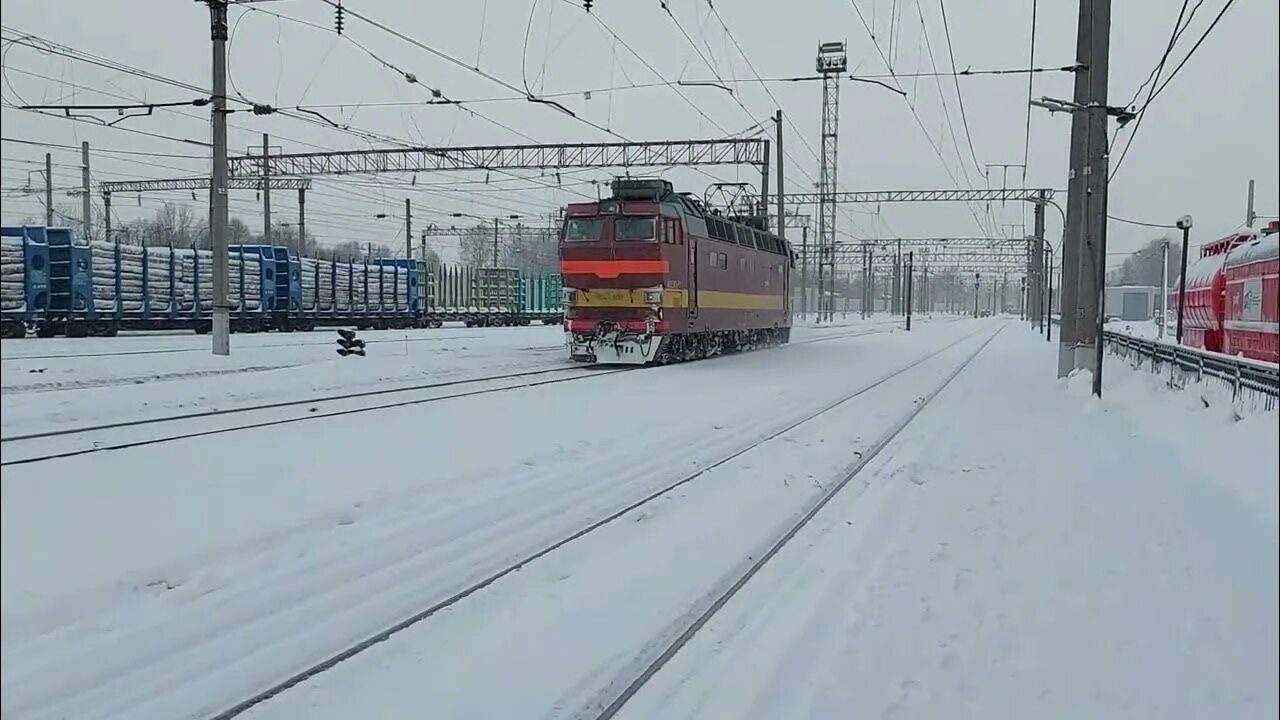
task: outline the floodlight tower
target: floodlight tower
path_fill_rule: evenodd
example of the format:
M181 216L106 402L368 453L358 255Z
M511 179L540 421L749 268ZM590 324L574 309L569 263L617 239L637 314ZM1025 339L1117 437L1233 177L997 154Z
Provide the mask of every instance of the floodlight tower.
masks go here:
M839 88L843 76L847 71L847 56L844 42L826 42L819 45L815 69L822 75L823 85L820 173L819 177L818 270L819 303L818 320L832 320L834 310L836 181L838 142ZM824 279L828 285L828 293L823 293Z

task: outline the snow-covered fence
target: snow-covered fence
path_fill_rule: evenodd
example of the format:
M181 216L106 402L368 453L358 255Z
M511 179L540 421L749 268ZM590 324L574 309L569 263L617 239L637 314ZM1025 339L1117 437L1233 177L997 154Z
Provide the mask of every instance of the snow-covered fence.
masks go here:
M1111 354L1128 359L1134 368L1146 364L1153 373L1166 374L1170 387L1182 389L1190 382L1200 383L1207 381L1223 384L1230 388L1233 401L1270 411L1280 406L1280 365L1183 346L1164 341L1140 338L1112 331L1104 331L1104 341Z

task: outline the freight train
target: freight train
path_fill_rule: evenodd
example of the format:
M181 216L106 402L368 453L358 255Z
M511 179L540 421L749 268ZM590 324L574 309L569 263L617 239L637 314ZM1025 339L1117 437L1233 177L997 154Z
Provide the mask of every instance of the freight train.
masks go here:
M1280 361L1280 220L1261 230L1236 233L1201 247L1201 257L1188 266L1186 273L1186 298L1183 310L1183 342L1213 351L1276 363ZM1178 292L1176 288L1168 297L1171 310L1178 308Z
M727 217L708 210L694 195L676 192L665 179L619 179L612 182L612 196L601 201L567 205L559 247L564 292L566 344L575 362L643 365L705 358L726 352L788 342L791 328L790 285L795 256L789 244L766 230L761 217Z
M235 245L229 251L229 300L233 332L310 330L318 326L344 325L364 328L436 327L449 320L473 326L562 323L561 286L558 274L530 275L511 268L476 268L425 264L413 259L385 258L353 262L300 257L283 246ZM98 242L77 244L68 228L36 226L6 226L0 229L0 334L10 339L34 332L40 337L114 335L123 330L165 330L188 329L203 333L211 330L213 259L211 250Z

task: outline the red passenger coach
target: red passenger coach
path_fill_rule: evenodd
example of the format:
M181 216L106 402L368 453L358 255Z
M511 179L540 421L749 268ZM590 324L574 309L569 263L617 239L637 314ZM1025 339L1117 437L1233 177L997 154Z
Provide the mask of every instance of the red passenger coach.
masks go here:
M561 270L565 289L566 337L573 360L588 363L650 364L704 358L726 352L788 342L791 323L789 280L794 256L786 242L762 229L759 218L730 219L708 212L693 195L674 192L669 181L649 179L616 179L612 185L612 197L593 203L571 204L566 208L560 246Z
M1186 300L1184 310L1184 342L1210 350L1272 362L1280 362L1280 223L1273 223L1260 232L1237 233L1203 246L1200 258L1188 267L1186 275ZM1178 295L1176 290L1170 295L1170 307L1177 308Z

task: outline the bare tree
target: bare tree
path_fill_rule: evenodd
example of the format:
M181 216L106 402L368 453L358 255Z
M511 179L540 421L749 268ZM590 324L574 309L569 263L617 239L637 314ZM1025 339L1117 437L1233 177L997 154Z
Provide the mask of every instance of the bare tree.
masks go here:
M492 265L493 231L492 225L481 223L461 231L460 240L460 259L463 264L479 267Z
M1147 244L1124 260L1121 267L1108 274L1108 284L1115 286L1130 285L1159 286L1161 279L1161 265L1162 247L1165 242L1169 242L1169 264L1167 270L1169 280L1173 281L1178 276L1181 248L1181 243L1169 236L1151 239Z

